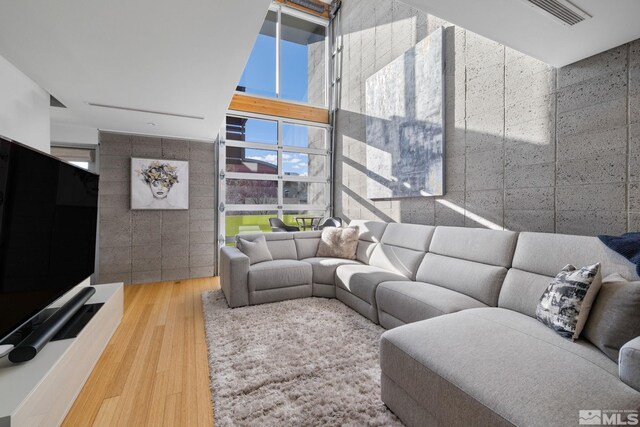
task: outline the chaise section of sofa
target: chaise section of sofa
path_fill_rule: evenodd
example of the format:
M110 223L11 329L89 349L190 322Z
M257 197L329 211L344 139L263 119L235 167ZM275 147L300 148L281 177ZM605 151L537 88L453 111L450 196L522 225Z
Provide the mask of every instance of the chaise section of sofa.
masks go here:
M617 365L595 347L584 340L574 343L561 337L532 318L510 310L495 308L481 308L463 311L404 326L386 332L381 339L382 399L408 426L440 425L457 426L480 425L526 425L545 426L578 424L578 410L583 409L610 409L631 410L640 408L640 393L618 379ZM410 399L411 405L403 400Z
M569 262L578 266L602 262L603 275L616 272L631 280L638 280L633 265L620 256L606 249L598 239L591 237L536 233L520 233L513 254L512 266L507 270L502 286L493 288L490 281L484 282L487 289L498 289L497 307L467 309L413 323L385 332L381 339L382 400L408 425L577 425L579 410L599 409L640 410L640 392L632 387L640 378L635 378L634 362L631 358L618 365L583 337L575 342L563 338L535 319L535 310L541 294L558 271ZM483 245L487 248L484 261L508 267L508 257L498 255L499 251L489 249L498 239L490 239ZM442 253L436 233L428 255L434 252ZM466 284L480 285L484 281L467 279ZM636 340L629 343L633 355ZM458 287L459 292L469 291Z

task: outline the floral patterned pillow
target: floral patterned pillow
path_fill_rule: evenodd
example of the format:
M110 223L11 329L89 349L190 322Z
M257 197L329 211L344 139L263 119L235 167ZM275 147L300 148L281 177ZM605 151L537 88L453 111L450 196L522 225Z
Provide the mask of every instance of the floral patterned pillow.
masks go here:
M600 263L576 269L573 265L566 265L550 284L542 296L537 306L536 313L537 319L563 337L574 340L578 338L587 320L592 305L602 284L600 269Z

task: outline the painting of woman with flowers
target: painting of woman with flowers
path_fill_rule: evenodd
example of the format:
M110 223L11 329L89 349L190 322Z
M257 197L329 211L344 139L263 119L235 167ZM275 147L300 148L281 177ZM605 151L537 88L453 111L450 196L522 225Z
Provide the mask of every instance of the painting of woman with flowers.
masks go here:
M188 209L188 180L189 176L188 169L188 162L173 160L132 158L131 168L132 172L131 192L132 196L131 209Z

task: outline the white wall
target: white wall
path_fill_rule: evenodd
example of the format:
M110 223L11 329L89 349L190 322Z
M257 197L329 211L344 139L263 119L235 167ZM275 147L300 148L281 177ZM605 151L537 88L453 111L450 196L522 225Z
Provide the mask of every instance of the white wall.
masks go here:
M51 143L76 144L98 144L98 129L86 126L56 122L53 118L51 124Z
M0 55L0 135L4 136L48 153L50 149L50 127L49 94Z

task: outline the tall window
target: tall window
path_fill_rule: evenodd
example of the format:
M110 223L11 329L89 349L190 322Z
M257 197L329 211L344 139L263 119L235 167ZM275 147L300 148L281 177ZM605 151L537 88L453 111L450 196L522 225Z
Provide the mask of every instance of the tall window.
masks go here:
M305 120L312 116L319 120L317 115L298 114L299 121L279 116L281 101L289 101L305 105L295 106L306 111L327 111L327 57L328 53L327 20L274 3L268 12L236 90L255 97L272 98L265 102L256 98L252 101L263 106L259 114L230 110L227 116L225 127L221 130L219 197L219 226L221 243L234 244L235 236L243 233L271 231L269 218L278 218L290 225L297 225L296 216L329 216L331 207L330 171L331 166L329 125Z
M225 160L223 184L221 188L221 199L224 200L224 217L225 239L227 244L233 243L233 237L238 234L260 231L270 232L269 218L276 217L291 225L296 225L295 217L305 215L328 216L330 205L330 188L329 181L330 159L328 148L328 127L315 124L257 115L228 115L224 132L226 140L221 149L221 155Z
M327 21L299 15L294 11L275 4L267 15L237 88L238 91L256 95L277 98L320 106L327 106L327 77L326 73L327 53Z

